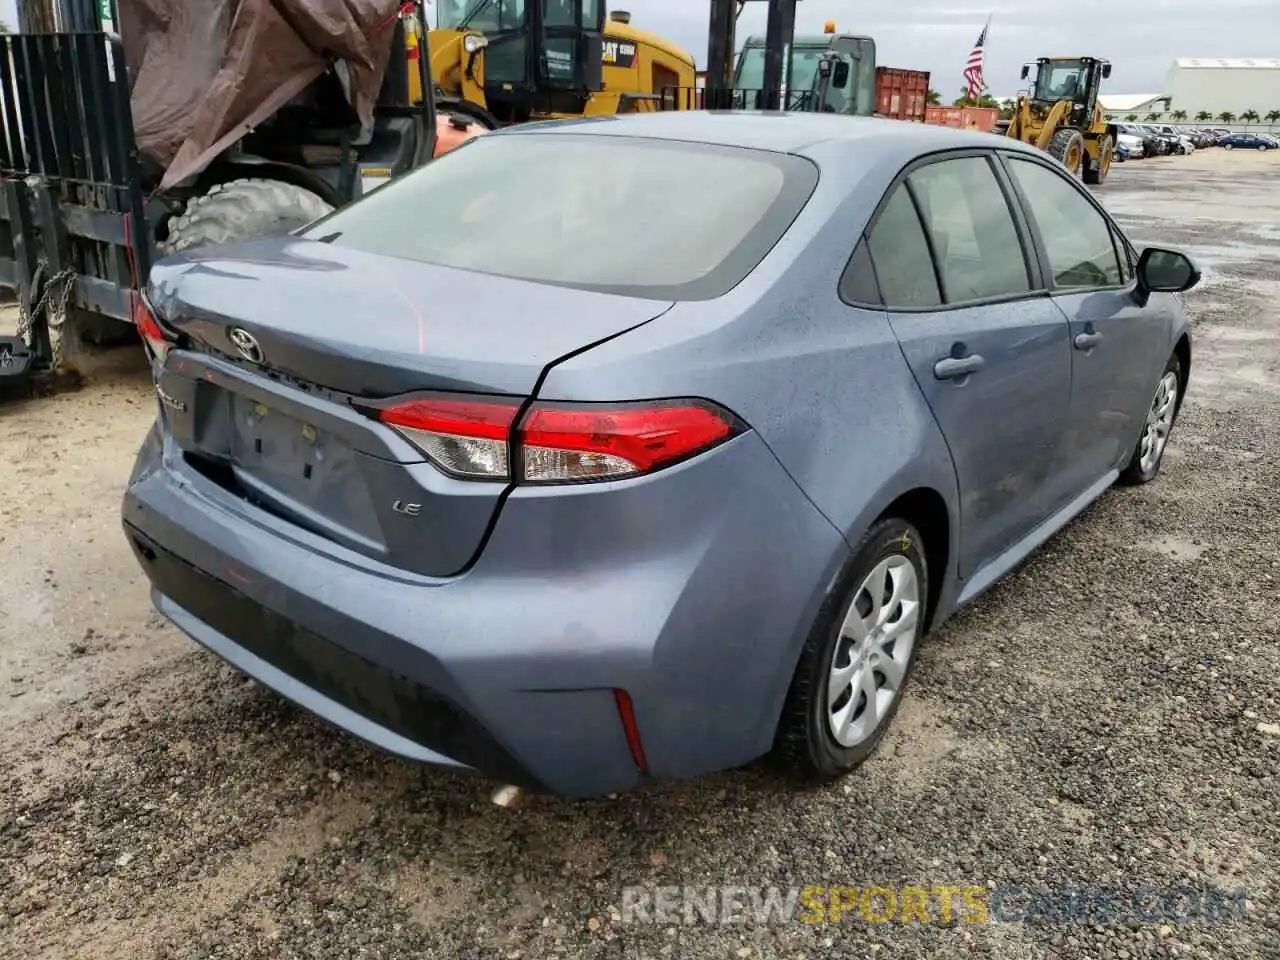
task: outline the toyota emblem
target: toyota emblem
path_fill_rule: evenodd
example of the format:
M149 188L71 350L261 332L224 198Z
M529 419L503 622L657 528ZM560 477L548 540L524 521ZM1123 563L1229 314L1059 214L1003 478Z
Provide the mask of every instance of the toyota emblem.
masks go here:
M228 334L229 338L241 356L247 361L257 364L263 362L263 355L260 345L254 336L242 328L235 327L230 329Z

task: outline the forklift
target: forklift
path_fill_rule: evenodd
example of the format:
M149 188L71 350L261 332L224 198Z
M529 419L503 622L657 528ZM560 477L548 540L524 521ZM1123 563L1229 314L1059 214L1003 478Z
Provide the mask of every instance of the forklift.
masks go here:
M353 48L391 46L379 90L370 90L369 121L359 115L351 69L328 50L316 50L315 79L277 107L249 105L262 115L232 129L182 168L141 148L134 101L141 74L131 74L120 30L121 12L137 14L141 0L122 12L112 0L49 0L53 15L0 38L0 289L11 291L20 310L19 330L0 337L0 392L30 392L77 381L76 369L88 346L136 341L135 311L154 259L184 249L294 230L485 131L436 107L435 96L412 97L411 86L431 91L426 58L413 55L426 38L425 0L379 0L387 18L371 26L343 24ZM252 80L262 90L275 64L259 43L230 93L237 97ZM187 61L174 56L159 66L147 51L150 83L163 89L168 75L180 87ZM279 30L262 42L281 43Z

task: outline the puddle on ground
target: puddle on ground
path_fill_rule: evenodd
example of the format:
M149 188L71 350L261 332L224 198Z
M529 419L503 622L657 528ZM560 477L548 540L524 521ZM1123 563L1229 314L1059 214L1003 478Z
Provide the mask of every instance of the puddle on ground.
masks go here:
M1207 546L1203 544L1197 544L1193 540L1171 536L1163 536L1148 541L1140 542L1140 546L1176 560L1191 561L1198 559L1206 550Z

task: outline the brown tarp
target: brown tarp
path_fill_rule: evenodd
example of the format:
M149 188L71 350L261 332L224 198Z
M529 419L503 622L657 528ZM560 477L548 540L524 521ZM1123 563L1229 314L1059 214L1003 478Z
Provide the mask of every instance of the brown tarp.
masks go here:
M333 60L345 63L352 103L363 125L370 122L389 56L394 24L403 0L118 0L118 17L131 83L132 110L139 149L166 170L159 188L163 190L202 170L217 155L308 87Z

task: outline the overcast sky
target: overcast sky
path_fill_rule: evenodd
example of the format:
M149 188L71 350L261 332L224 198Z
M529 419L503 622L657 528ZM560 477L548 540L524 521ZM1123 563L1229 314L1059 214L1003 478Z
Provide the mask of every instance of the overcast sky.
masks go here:
M931 71L933 86L951 97L959 93L965 60L989 13L993 18L987 48L986 81L995 96L1010 95L1017 90L1020 64L1038 56L1088 54L1110 59L1115 67L1105 89L1112 93L1161 93L1165 74L1174 57L1280 57L1280 0L984 0L904 0L879 5L861 0L800 0L797 6L797 32L820 32L825 19L835 19L839 30L873 36L877 43L878 64ZM610 8L630 10L634 25L663 35L693 53L701 67L705 62L708 9L706 0L606 0ZM764 33L767 3L753 0L742 14L737 34ZM0 19L16 28L15 0L0 0Z
M872 3L865 0L799 0L796 33L821 32L823 21L833 19L841 31L872 36L876 40L878 64L931 71L931 84L951 98L959 94L965 61L988 15L992 16L985 69L986 82L996 96L1011 95L1018 89L1021 63L1039 56L1093 55L1113 61L1113 72L1104 89L1112 93L1161 93L1166 72L1175 57L1280 57L1280 0L984 0L899 0L893 3ZM708 8L705 0L611 0L609 8L630 10L633 25L665 36L694 54L700 67L705 63ZM744 34L765 32L767 2L748 2L738 25L738 46Z

